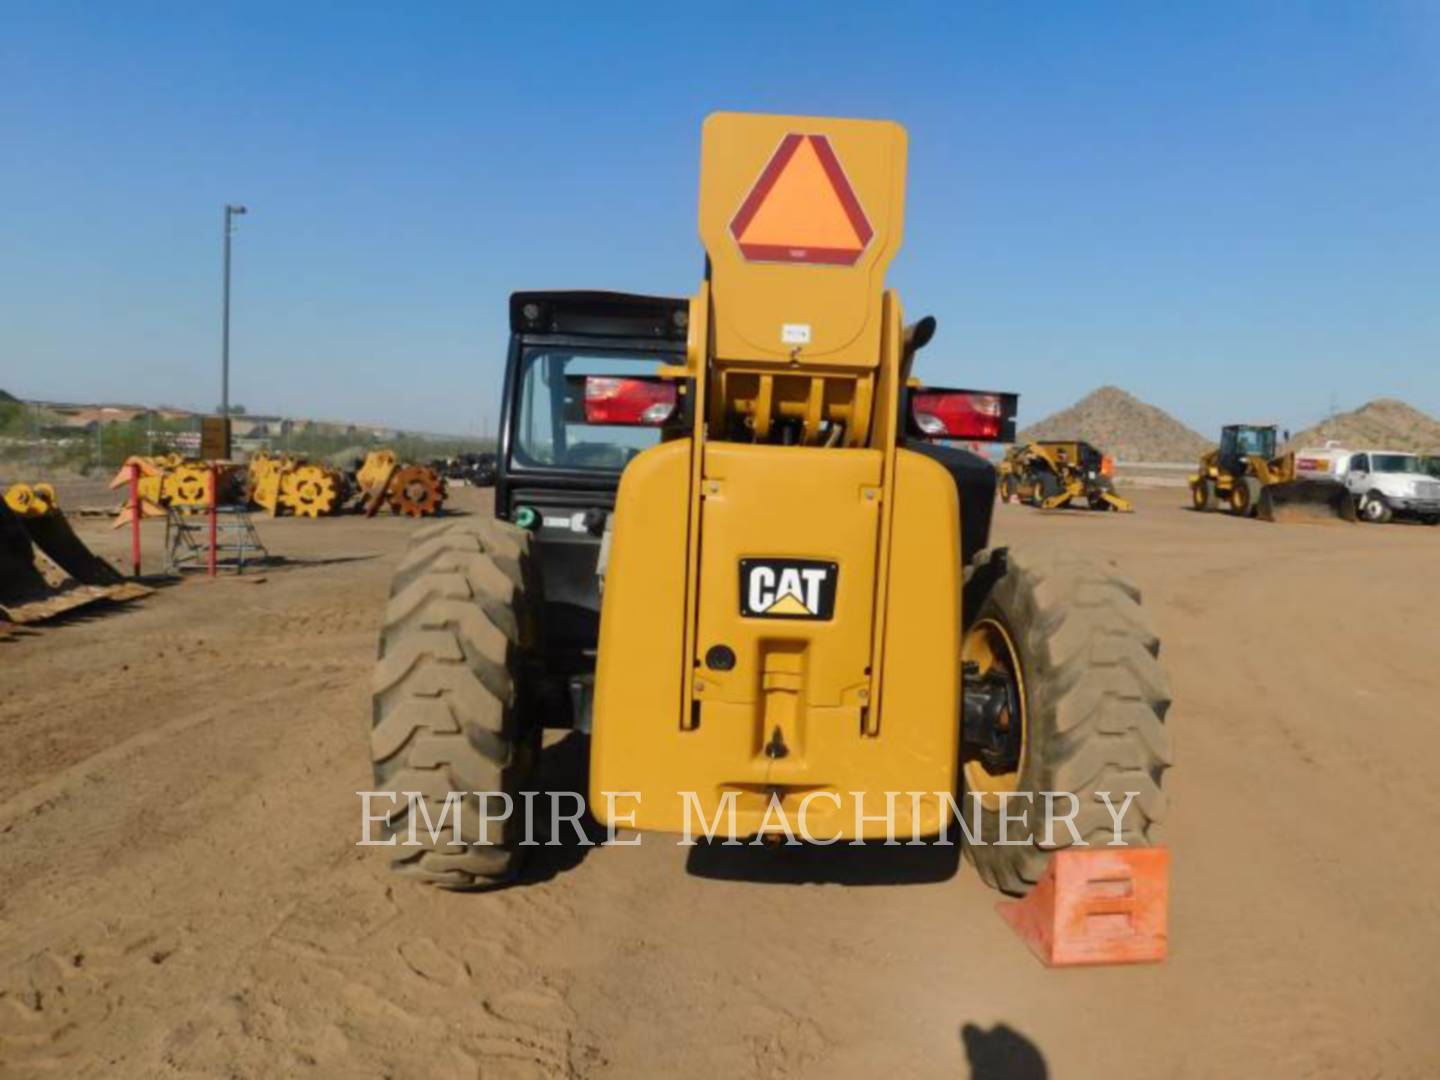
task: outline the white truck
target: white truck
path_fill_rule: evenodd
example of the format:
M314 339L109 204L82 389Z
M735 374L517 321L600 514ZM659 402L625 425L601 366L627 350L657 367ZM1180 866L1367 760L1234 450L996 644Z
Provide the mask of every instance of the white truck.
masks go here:
M1353 452L1345 462L1344 480L1346 489L1355 497L1355 508L1362 520L1380 523L1396 516L1419 518L1427 524L1440 524L1440 481L1428 474L1419 455L1381 449L1366 449Z
M1342 451L1329 447L1321 453L1327 458L1332 457L1335 473L1355 500L1358 515L1363 521L1385 523L1397 516L1416 518L1432 526L1440 522L1440 480L1429 474L1420 456L1409 452L1374 449ZM1297 470L1300 464L1301 451L1297 453Z

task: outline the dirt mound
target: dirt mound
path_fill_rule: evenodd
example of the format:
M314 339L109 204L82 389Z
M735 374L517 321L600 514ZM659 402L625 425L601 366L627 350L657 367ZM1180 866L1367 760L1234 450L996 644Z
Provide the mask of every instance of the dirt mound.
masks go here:
M1394 399L1382 398L1370 402L1352 411L1335 415L1310 428L1295 434L1288 445L1293 447L1322 445L1330 439L1349 447L1371 447L1424 452L1440 452L1440 421L1404 402Z
M1116 387L1106 386L1094 391L1073 405L1031 425L1018 433L1021 442L1049 439L1079 439L1089 442L1120 461L1185 462L1197 459L1212 443L1165 412Z

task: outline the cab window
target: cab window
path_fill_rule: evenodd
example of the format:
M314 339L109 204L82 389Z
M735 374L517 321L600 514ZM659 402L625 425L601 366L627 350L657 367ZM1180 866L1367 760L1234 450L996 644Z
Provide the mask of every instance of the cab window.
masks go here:
M520 376L520 388L512 456L519 466L620 471L637 454L661 440L659 428L586 424L575 421L567 397L575 377L597 375L622 377L653 376L661 365L656 358L548 349L534 349L525 356Z

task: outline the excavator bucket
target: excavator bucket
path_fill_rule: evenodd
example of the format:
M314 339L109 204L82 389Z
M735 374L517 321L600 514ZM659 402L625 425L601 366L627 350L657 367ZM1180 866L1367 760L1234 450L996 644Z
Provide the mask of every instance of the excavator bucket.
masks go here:
M0 499L0 615L17 625L41 621L99 601L126 601L150 593L149 587L124 581L116 571L93 554L74 533L57 508L52 506L43 516L20 517L6 502ZM37 545L44 559L35 558Z
M112 522L112 528L119 528L130 523L138 512L142 519L165 516L162 500L165 469L158 458L135 455L128 458L109 483L109 489L123 492L126 500ZM136 493L139 505L137 509L130 498L132 467L138 470L136 481Z
M1256 516L1268 522L1291 523L1329 523L1340 520L1355 522L1357 517L1353 498L1343 486L1333 482L1302 479L1266 485L1261 489Z
M45 596L50 590L48 585L35 566L32 545L21 519L13 512L5 501L0 500L0 608L7 609L12 605L26 603Z
M43 516L22 518L23 525L35 547L69 576L82 584L106 586L123 584L124 578L113 566L93 553L73 530L63 513L55 508Z
M36 565L34 552L28 531L20 518L5 501L0 501L0 613L11 622L22 624L49 618L100 599L98 595L74 591L67 593L55 588Z

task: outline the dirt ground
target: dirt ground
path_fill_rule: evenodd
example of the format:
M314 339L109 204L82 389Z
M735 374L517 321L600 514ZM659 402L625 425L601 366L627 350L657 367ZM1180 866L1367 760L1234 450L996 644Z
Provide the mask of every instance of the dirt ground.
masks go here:
M1072 546L1115 558L1143 588L1173 684L1176 757L1166 838L1174 854L1170 960L1160 967L1046 971L993 913L996 898L950 850L696 853L654 836L637 848L544 847L523 884L491 894L444 894L389 875L383 851L357 848L366 765L367 687L382 599L411 523L392 519L259 522L266 543L291 561L259 581L184 582L128 608L49 626L0 646L0 1076L695 1077L1214 1077L1425 1077L1440 1071L1440 864L1430 856L1440 823L1435 784L1440 528L1274 526L1182 511L1183 489L1147 489L1134 516L998 509L997 539L1019 545ZM552 786L577 785L584 749L573 735L550 746L545 766ZM89 519L78 526L99 551L120 555L124 537ZM145 540L158 557L158 525Z

